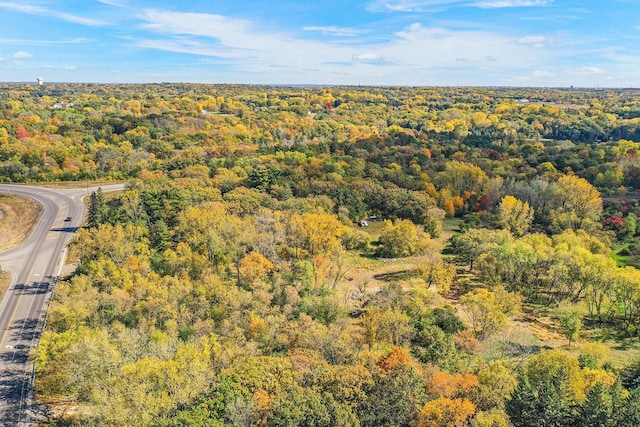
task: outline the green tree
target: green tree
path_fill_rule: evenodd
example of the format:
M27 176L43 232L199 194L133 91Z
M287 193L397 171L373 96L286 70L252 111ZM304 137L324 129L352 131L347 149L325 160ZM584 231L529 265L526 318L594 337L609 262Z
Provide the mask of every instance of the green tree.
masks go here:
M412 342L412 354L423 363L438 365L447 368L455 365L458 357L453 336L446 333L443 330L436 326L427 325L422 327L416 334Z
M492 286L502 286L512 291L521 290L530 294L530 289L537 284L535 279L540 276L537 268L538 254L534 248L521 240L513 242L505 243L494 247L486 253L480 256L478 260L478 270L482 279Z
M589 392L585 400L580 407L576 421L576 426L583 427L601 427L614 426L613 419L613 398L608 387L601 383L597 383Z
M514 427L563 427L575 425L575 414L573 405L574 397L568 386L564 377L560 376L547 379L533 386L527 377L521 378L518 384L506 406L506 411Z
M284 426L331 427L335 426L356 427L360 425L359 421L355 415L348 406L337 403L332 395L328 393L319 393L310 388L294 387L277 395L271 403L273 407L266 417L266 425Z
M88 228L97 228L101 224L105 223L106 219L107 219L108 209L104 195L100 186L97 191L91 193L89 202L88 213Z
M150 228L150 242L154 247L160 251L162 251L167 248L170 243L170 231L165 221L161 219Z
M451 240L451 247L452 251L457 257L460 262L467 263L472 272L475 261L483 254L489 251L491 248L513 240L513 238L509 232L505 230L471 229L462 234L454 235Z
M381 372L374 376L374 384L368 392L366 401L361 410L359 417L363 427L391 426L408 427L415 424L420 409L427 400L426 383L423 375L413 365L401 363L394 366L387 371Z
M617 427L632 427L640 425L640 388L633 389L626 398L620 395L620 393L614 395L614 403L613 416L614 422L611 424Z
M637 227L637 217L633 214L629 214L625 219L624 224L622 229L621 229L619 234L625 238L629 239L636 235Z
M575 310L566 310L560 314L560 326L562 330L564 336L568 339L569 345L578 338L582 325L582 317L580 313Z

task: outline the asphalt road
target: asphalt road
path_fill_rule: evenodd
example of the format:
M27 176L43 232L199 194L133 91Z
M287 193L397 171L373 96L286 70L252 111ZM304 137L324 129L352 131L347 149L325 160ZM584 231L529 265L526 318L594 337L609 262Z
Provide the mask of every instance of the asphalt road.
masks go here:
M40 414L33 401L33 366L29 359L30 350L38 343L48 303L63 266L68 241L83 221L84 209L82 198L98 188L63 190L17 185L0 184L0 192L31 197L43 206L42 216L28 239L20 245L0 253L0 268L11 273L11 283L0 301L0 426L29 426ZM123 185L103 187L105 191L123 189Z

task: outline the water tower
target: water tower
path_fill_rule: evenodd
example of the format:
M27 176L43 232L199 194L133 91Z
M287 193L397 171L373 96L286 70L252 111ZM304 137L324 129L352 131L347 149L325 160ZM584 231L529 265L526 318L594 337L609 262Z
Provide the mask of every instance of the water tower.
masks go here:
M42 77L38 77L37 79L37 83L40 87L41 86L45 83L44 82Z

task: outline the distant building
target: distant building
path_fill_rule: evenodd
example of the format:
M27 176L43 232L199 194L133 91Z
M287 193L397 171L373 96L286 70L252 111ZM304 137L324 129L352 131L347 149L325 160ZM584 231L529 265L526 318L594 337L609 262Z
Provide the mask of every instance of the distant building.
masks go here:
M37 83L40 87L41 86L44 84L43 78L39 77L37 79Z

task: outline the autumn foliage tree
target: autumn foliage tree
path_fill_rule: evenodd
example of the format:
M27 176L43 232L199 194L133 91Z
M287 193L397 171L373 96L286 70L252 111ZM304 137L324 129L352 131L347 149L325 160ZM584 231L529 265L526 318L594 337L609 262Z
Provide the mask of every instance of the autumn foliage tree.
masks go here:
M530 227L534 217L534 212L527 202L523 202L512 196L505 196L500 203L498 208L499 212L499 221L501 226L517 236L523 235Z
M573 175L564 175L558 181L554 196L557 207L557 211L553 217L554 224L559 227L569 227L575 230L582 228L592 229L598 223L602 210L602 200L597 189L585 179L577 177Z
M420 427L463 427L467 426L470 418L475 414L476 408L472 402L463 398L457 398L453 399L445 397L440 397L425 404L420 411L417 425Z
M429 241L429 235L424 232L422 227L414 225L410 220L397 220L393 222L386 220L384 228L380 236L379 241L380 245L379 254L384 257L390 258L405 257L417 254L424 250Z
M492 291L485 289L477 289L463 296L460 300L465 306L468 311L473 330L480 340L488 337L506 327L509 317L518 313L520 309L521 298L516 294L509 293L501 288L496 288Z

